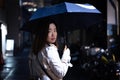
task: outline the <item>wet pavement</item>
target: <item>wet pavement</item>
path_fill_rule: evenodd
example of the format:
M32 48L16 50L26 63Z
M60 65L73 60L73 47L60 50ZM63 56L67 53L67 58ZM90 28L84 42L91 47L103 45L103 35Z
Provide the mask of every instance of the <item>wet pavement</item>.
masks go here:
M29 72L28 59L29 49L25 49L21 52L20 52L17 54L13 56L9 56L5 58L5 64L4 64L2 68L1 66L0 73L0 80L31 80L29 79L30 75L29 77ZM99 79L95 78L95 77L93 74L94 79L92 79L90 78L92 73L86 73L81 70L79 63L75 62L74 61L73 66L72 68L69 68L68 72L64 78L63 80L109 80L107 79L112 80L119 80L117 79L111 79L109 78L105 79L101 79L103 78Z
M0 80L29 80L29 76L30 78L29 73L28 59L29 49L24 49L22 52L18 53L16 54L18 55L12 56L7 56L4 61L5 61L5 63L1 69L0 72ZM79 68L79 66L75 66L71 68L70 67L68 72L67 74L64 78L64 80L88 80L86 79L82 76L81 76Z
M2 66L4 67L1 67L0 75L1 73L0 77L1 79L0 80L29 80L29 73L28 60L27 56L28 52L27 48L26 50L23 51L25 52L18 53L18 55L13 56L9 56L5 57L4 62L6 63Z

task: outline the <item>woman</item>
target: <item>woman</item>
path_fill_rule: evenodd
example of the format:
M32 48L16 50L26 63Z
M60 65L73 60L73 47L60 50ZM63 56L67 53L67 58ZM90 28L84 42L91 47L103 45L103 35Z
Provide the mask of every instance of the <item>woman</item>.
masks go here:
M48 21L45 25L44 23L44 27L42 27L42 28L39 32L39 34L35 35L35 38L31 53L29 56L30 60L30 69L32 74L38 78L39 76L40 80L62 80L63 78L66 74L68 70L68 67L71 66L70 61L71 57L70 56L70 52L69 47L68 49L66 45L63 52L62 58L60 59L58 51L58 46L56 41L57 39L57 28L55 22Z

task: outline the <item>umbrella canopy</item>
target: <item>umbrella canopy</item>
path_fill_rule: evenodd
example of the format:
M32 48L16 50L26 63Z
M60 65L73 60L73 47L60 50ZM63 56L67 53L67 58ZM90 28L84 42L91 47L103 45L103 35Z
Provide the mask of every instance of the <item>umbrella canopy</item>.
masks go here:
M32 32L37 32L37 31L40 27L44 27L41 25L44 24L49 18L49 20L53 20L56 21L57 25L62 29L71 29L69 30L77 29L85 27L88 27L94 24L96 24L102 21L101 12L94 7L93 5L89 4L80 4L74 3L64 2L62 3L50 6L47 6L42 8L38 8L36 12L32 15L30 19L27 23L23 25L22 30Z

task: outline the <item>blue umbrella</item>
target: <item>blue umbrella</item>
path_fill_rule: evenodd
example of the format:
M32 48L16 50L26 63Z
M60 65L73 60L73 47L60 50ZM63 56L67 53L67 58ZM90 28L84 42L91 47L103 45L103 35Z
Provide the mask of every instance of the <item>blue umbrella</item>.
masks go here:
M45 22L47 21L45 20L52 20L54 19L59 27L62 29L70 29L70 30L82 28L92 26L90 25L96 24L102 21L102 19L101 12L94 7L93 5L89 4L79 4L75 3L63 2L64 3L60 3L55 5L47 6L42 8L38 8L36 12L34 13L33 14L28 22L25 22L27 23L23 25L22 30L31 32L35 33L33 32L39 32L36 30L39 30L40 26L42 27L41 25Z

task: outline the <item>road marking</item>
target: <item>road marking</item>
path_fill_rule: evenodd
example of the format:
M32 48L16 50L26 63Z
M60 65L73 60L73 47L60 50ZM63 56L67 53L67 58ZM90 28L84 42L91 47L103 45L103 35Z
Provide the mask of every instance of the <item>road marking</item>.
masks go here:
M8 80L8 79L12 74L15 70L15 68L13 68L5 78L4 80Z

